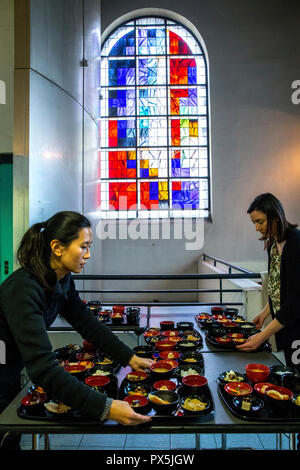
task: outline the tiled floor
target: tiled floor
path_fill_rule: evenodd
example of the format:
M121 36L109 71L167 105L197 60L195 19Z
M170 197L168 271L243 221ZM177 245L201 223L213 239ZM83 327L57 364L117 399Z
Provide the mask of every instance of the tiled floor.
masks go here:
M52 450L146 450L195 449L196 443L196 436L193 434L158 434L144 435L142 440L141 435L137 434L120 435L86 434L80 435L76 434L58 435L53 433L50 437L50 446ZM276 450L276 434L227 434L226 437L227 444L226 449L239 448L252 448L256 450ZM222 438L220 434L200 434L200 449L217 449L222 447ZM31 435L23 435L21 442L22 450L30 450L32 442ZM289 450L289 440L288 435L282 435L282 449ZM43 437L41 436L39 440L39 448L43 450L44 446Z

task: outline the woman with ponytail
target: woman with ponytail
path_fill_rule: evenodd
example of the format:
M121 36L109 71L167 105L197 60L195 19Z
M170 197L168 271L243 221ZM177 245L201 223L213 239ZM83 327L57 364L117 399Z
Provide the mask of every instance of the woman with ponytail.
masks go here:
M71 273L80 273L90 256L90 249L92 242L92 232L89 220L84 216L75 212L66 211L57 213L45 222L34 224L23 236L17 254L17 258L21 266L4 281L0 287L0 339L6 344L6 363L0 365L0 413L20 390L20 375L22 368L26 367L27 373L34 384L42 387L52 399L60 401L87 416L102 421L107 418L114 420L123 425L134 425L147 422L152 418L134 412L128 403L111 399L80 382L60 366L52 349L47 330L59 314L86 340L93 343L124 366L130 365L134 370L142 370L149 367L154 361L137 357L132 350L117 338L108 327L91 315L77 292Z

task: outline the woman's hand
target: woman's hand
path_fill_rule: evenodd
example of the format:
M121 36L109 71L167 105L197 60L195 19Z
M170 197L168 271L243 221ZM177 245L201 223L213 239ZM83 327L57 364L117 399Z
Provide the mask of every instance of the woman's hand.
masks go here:
M127 426L132 426L140 424L147 423L152 420L150 416L146 416L136 413L128 403L124 401L118 400L113 400L111 406L110 411L107 416L107 418L115 421L122 425Z
M256 350L262 343L266 341L266 339L265 335L261 332L260 332L249 337L246 342L238 346L236 346L237 349L247 352Z
M265 320L268 316L269 315L264 312L261 312L260 314L256 316L253 320L253 323L255 323L257 329L261 329Z
M129 362L129 366L133 368L132 369L139 371L143 371L145 369L150 368L151 365L154 364L154 361L150 359L147 359L139 357L135 355L134 355Z

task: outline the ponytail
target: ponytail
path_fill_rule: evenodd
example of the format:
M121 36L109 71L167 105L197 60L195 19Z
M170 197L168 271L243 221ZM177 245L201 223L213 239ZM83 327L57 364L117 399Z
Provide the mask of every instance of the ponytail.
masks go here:
M68 246L73 240L77 238L80 229L91 226L89 220L84 216L76 212L68 211L63 211L56 214L45 222L35 224L24 234L17 252L17 258L21 266L36 277L46 290L54 290L49 281L53 275L50 264L50 259L51 251L50 242L54 239L59 240L63 245Z

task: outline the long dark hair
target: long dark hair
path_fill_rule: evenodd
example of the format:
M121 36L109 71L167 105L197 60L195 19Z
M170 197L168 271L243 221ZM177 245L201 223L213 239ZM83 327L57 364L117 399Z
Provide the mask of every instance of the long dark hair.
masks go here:
M279 243L285 240L287 235L287 231L291 228L297 227L299 224L293 224L287 221L284 210L282 204L275 196L270 193L265 193L256 197L250 205L247 211L248 215L249 214L256 210L264 213L267 217L267 228L266 233L259 240L265 240L265 247L269 247L275 239Z
M24 234L17 252L17 258L21 266L27 271L34 275L44 287L49 290L53 290L53 283L50 282L51 276L50 258L51 252L50 242L54 239L59 240L63 245L68 246L72 241L78 237L80 229L91 226L90 221L83 215L79 213L70 211L63 211L55 214L45 222L37 223L30 227L25 234Z

